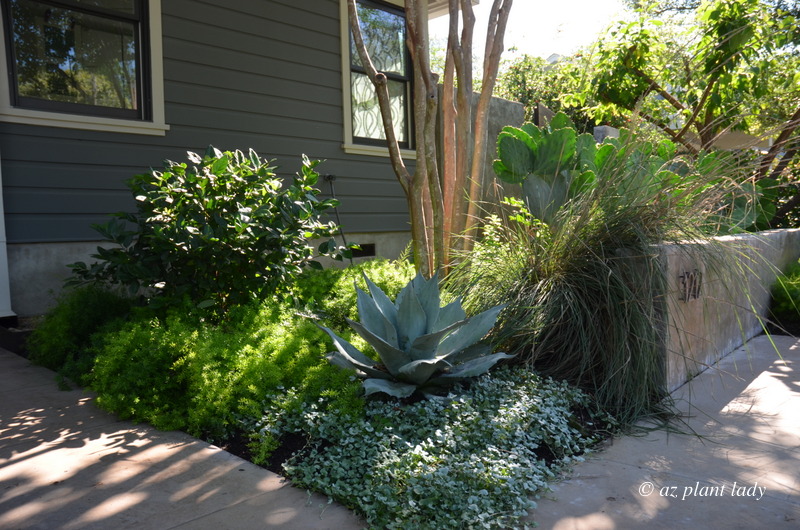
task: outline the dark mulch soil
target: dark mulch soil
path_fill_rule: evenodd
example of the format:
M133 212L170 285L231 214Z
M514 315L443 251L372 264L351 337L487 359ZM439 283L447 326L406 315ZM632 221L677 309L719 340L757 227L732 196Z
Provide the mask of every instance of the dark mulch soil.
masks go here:
M267 464L261 466L279 475L283 475L282 464L298 451L304 448L308 444L306 439L302 434L293 433L282 436L279 442L279 446L272 454ZM244 431L237 431L229 438L221 443L217 444L220 448L245 460L252 461L252 453L249 447L249 439L247 435Z
M216 444L219 447L225 451L240 457L246 460L251 460L252 454L248 445L248 440L244 432L238 431L229 438Z
M769 323L767 326L768 331L772 334L789 335L800 338L800 317L790 318L792 317L777 317L772 315Z
M7 327L0 325L0 347L4 348L21 356L27 358L28 354L26 343L27 339L31 332L31 329L21 329L12 325L12 326Z

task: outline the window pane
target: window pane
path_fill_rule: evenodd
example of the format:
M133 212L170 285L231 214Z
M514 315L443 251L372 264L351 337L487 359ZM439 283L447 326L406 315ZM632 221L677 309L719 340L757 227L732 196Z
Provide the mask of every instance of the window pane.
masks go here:
M37 3L17 0L12 3L13 29L16 69L16 78L19 96L59 102L74 103L124 109L137 109L137 41L134 23L121 22Z
M378 102L374 87L366 75L357 73L351 73L351 94L352 100L353 134L356 137L375 139L385 139L385 135ZM406 84L389 80L388 84L393 121L396 136L399 142L407 142L406 129Z
M403 17L380 9L369 7L359 3L358 8L359 19L363 38L371 59L374 65L378 71L406 76L405 51L405 21ZM353 64L361 65L360 57L351 38L351 56Z
M136 14L136 0L73 0L78 4L84 5L87 7L98 7L109 10L117 11L128 14Z

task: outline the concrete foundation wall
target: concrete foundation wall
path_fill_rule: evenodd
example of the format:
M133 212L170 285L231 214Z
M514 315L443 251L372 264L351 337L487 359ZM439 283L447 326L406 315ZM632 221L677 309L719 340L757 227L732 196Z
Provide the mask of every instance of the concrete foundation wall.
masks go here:
M79 261L89 262L94 261L90 256L101 242L75 242L71 243L8 244L9 273L12 309L21 317L41 315L54 305L58 294L62 289L64 280L70 276L70 269L65 265Z
M11 305L14 312L21 317L41 315L54 305L58 294L63 287L63 283L70 275L70 269L65 265L79 261L90 263L97 261L90 257L103 241L89 242L20 244L8 244L8 253ZM376 256L395 259L409 246L410 232L385 232L383 233L345 233L348 243L375 244ZM358 258L358 262L370 258Z
M374 245L376 255L354 258L353 262L357 263L377 257L389 259L397 259L408 249L410 258L411 250L409 246L411 242L411 236L410 232L386 232L382 233L344 233L348 244L360 244L363 250L366 245ZM319 260L324 267L333 266L344 266L349 265L349 261L339 262L321 257ZM342 243L342 237L336 237L337 242Z
M762 317L766 316L771 298L770 289L778 274L800 258L800 229L766 231L761 233L717 238L709 242L680 245L662 245L660 251L667 274L667 295L665 300L667 341L665 345L666 381L669 391L674 390L716 361L763 331Z

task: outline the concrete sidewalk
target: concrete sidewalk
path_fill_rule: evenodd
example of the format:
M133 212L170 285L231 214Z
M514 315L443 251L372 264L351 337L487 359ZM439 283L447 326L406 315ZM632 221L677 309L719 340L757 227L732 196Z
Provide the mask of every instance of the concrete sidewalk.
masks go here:
M800 340L790 337L774 336L774 343L781 355L780 360L768 337L760 335L673 393L680 409L689 416L686 426L700 436L655 431L643 436L617 438L611 445L575 467L567 479L552 485L554 491L539 502L530 519L546 529L569 530L712 528L739 529L800 529Z
M157 431L148 427L120 421L94 407L91 396L83 391L59 392L51 372L0 349L0 528L75 529L80 528L195 529L336 528L363 528L365 524L342 507L292 487L272 473L182 433ZM546 529L693 528L800 528L800 340L788 337L773 337L783 357L780 361L768 338L762 335L677 391L676 398L690 417L687 424L702 437L656 431L641 437L621 437L574 468L570 477L552 486L554 490L528 518Z
M180 432L161 432L146 426L121 421L97 408L86 391L58 391L53 372L33 365L16 354L0 349L0 529L158 529L324 529L364 528L364 523L343 507L328 503L327 498L292 487L275 474Z

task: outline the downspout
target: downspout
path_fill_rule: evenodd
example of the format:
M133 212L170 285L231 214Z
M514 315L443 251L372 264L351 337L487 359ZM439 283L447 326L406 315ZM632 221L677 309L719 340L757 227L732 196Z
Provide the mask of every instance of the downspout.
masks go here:
M2 170L0 167L0 319L12 318L18 316L11 310L11 303L7 247L6 245L7 241L6 236L3 196Z

